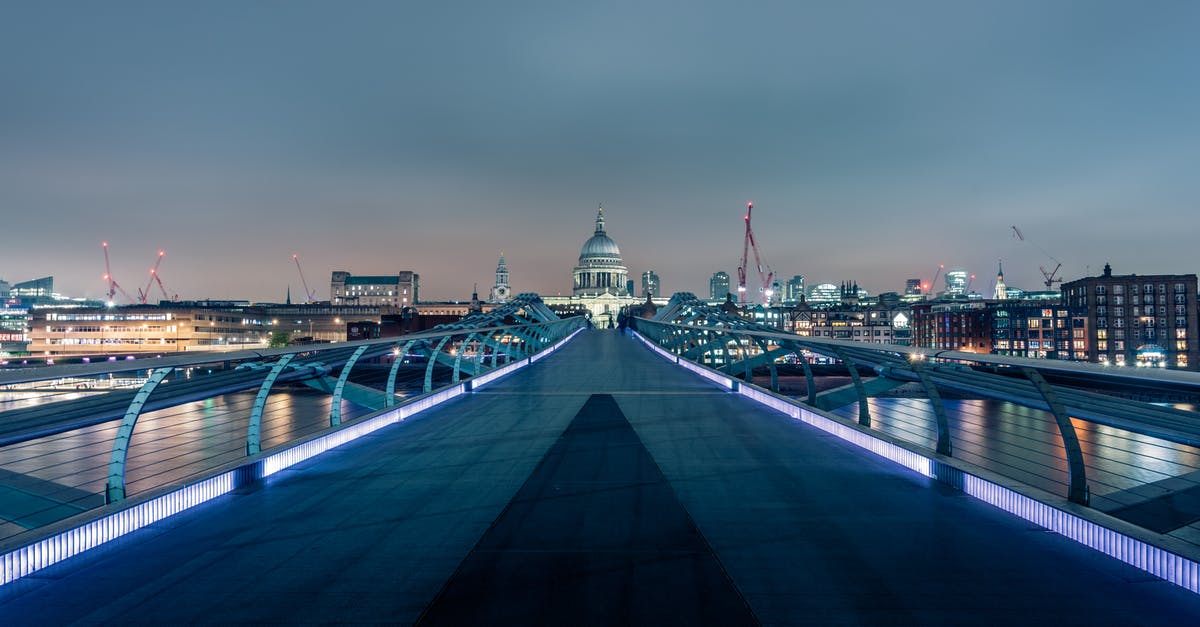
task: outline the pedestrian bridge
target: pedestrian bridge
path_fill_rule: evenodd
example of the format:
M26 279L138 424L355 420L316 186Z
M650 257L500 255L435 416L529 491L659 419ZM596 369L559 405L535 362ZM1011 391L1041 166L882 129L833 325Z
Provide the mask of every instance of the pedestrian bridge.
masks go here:
M1023 485L682 359L635 332L586 330L479 378L347 422L297 442L266 449L200 481L150 490L16 536L5 549L0 619L4 624L86 622L385 622L436 624L490 623L847 624L1185 624L1200 616L1196 561L1183 545L1077 503Z

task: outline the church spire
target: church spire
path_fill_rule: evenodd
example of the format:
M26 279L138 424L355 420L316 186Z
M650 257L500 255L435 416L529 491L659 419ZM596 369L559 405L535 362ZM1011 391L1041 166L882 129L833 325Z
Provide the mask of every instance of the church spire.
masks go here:
M1000 300L1007 300L1007 287L1004 280L1002 265L1002 260L998 260L998 271L997 278L993 295L993 299Z
M596 219L596 224L595 235L602 235L606 233L604 227L605 225L602 204L599 207Z

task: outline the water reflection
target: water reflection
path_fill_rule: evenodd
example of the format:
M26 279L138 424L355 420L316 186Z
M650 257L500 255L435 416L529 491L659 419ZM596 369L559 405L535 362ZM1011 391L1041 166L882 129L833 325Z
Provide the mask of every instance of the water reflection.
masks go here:
M1052 413L999 400L944 400L955 457L1000 474L1057 494L1066 494L1067 466L1062 440ZM1094 495L1102 495L1200 470L1200 449L1073 418L1085 462L1089 486ZM910 398L871 398L869 402L873 428L908 442L932 449L937 445L935 417L928 399ZM857 420L857 402L833 412L849 420Z

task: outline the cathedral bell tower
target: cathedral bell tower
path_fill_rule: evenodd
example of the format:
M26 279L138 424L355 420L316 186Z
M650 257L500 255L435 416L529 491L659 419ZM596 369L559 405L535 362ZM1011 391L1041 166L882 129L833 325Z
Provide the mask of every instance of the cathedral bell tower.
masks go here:
M509 273L504 256L502 251L501 251L495 275L495 284L492 288L489 297L489 302L494 303L506 303L511 293L511 289L509 285Z

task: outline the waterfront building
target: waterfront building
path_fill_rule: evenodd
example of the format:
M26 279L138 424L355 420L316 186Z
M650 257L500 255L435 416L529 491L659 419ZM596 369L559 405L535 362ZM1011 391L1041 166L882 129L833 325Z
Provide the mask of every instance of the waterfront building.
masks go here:
M0 305L0 352L7 355L22 354L27 350L28 342L27 334L29 317L27 308L12 308Z
M391 307L398 308L419 303L419 275L412 271L403 271L396 275L353 276L349 271L333 271L331 280L330 301L332 305L354 305L372 307Z
M28 353L37 356L141 355L191 351L226 351L266 347L273 332L286 332L294 342L311 343L347 341L346 326L349 321L364 320L380 321L381 313L395 309L369 306L318 304L282 305L211 301L183 301L151 305L140 305L109 307L46 307L30 310ZM444 307L460 316L466 312L467 304L456 307Z
M998 299L989 301L961 299L922 302L913 306L913 325L914 345L937 350L950 350L1042 359L1086 360L1088 323L1085 310L1052 301Z
M1200 366L1200 343L1198 339L1197 274L1130 275L1113 275L1110 264L1105 264L1102 276L1085 278L1061 284L1061 291L1067 305L1085 310L1087 318L1085 351L1087 361L1119 365L1143 365L1195 370Z

